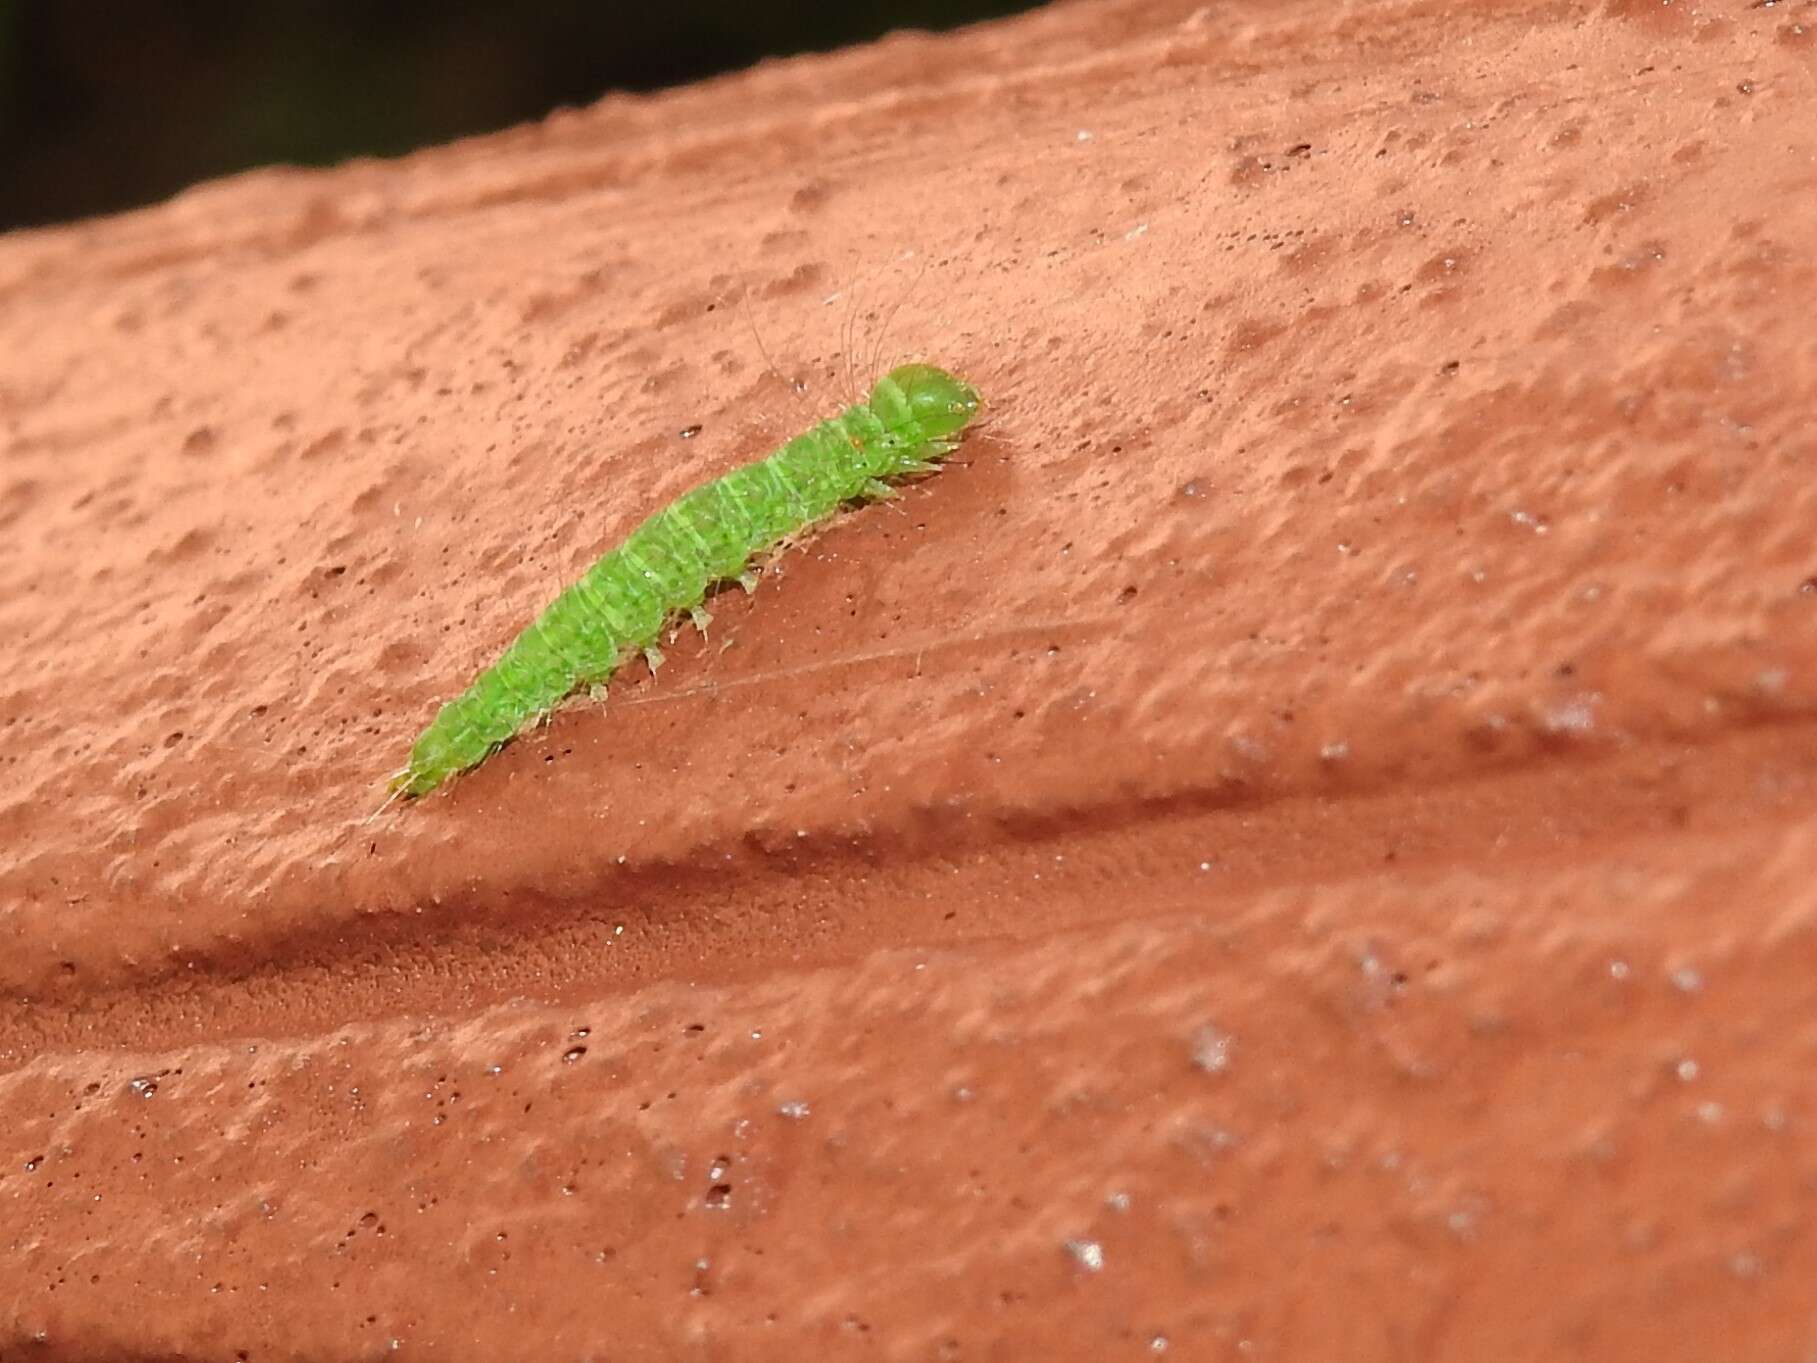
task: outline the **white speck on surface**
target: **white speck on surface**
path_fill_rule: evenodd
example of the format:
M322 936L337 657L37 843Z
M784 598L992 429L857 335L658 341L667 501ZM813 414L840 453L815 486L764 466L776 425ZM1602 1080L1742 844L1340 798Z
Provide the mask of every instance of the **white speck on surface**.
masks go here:
M1704 983L1701 973L1692 966L1682 966L1671 972L1670 979L1673 986L1682 993L1693 994L1701 991Z
M1232 751L1244 760L1252 762L1262 762L1268 758L1268 750L1265 744L1248 734L1236 734L1228 737L1227 742Z
M1678 1063L1675 1073L1680 1081L1688 1083L1696 1080L1700 1072L1700 1067L1694 1059L1686 1058Z
M1141 223L1129 230L1125 235L1125 240L1134 240L1146 234L1149 226L1145 223Z
M779 1114L792 1120L802 1120L810 1114L810 1106L807 1102L799 1100L790 1100L780 1104L777 1110Z
M1572 699L1551 708L1544 716L1544 726L1548 731L1556 734L1589 732L1595 725L1594 706L1600 698L1593 696Z
M1093 1240L1076 1238L1065 1241L1065 1249L1083 1269L1095 1273L1101 1271L1104 1266L1105 1258L1102 1244Z
M1089 130L1079 129L1074 137L1076 141L1082 143L1092 140L1093 134Z
M1169 1341L1167 1336L1163 1334L1156 1334L1151 1339L1149 1343L1150 1352L1154 1354L1161 1354L1166 1352L1169 1346Z
M1543 535L1549 532L1549 525L1544 518L1523 510L1516 510L1509 512L1509 519L1514 523L1531 529L1535 534Z
M1721 1104L1713 1101L1706 1101L1698 1105L1696 1110L1699 1120L1710 1126L1720 1125L1725 1115L1724 1109Z
M1126 1191L1114 1191L1107 1196L1106 1205L1111 1209L1120 1213L1126 1213L1131 1207L1131 1196Z
M1197 1029L1193 1035L1191 1045L1192 1062L1199 1069L1209 1074L1222 1073L1229 1068L1235 1038L1208 1024Z
M1610 977L1617 981L1625 981L1631 976L1631 968L1628 963L1619 959L1610 962L1608 969Z

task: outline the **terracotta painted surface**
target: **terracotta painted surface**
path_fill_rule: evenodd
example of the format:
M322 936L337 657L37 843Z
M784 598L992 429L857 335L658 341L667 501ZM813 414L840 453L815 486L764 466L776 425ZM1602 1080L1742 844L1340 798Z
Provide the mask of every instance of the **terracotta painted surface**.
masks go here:
M0 1359L725 1358L1804 1358L1816 1349L1817 1040L1817 3L1193 5L1106 0L938 38L901 37L384 163L240 177L145 212L0 240ZM992 406L957 467L822 534L650 675L639 666L435 797L366 822L415 732L566 580L666 498L767 450L906 357L964 372Z

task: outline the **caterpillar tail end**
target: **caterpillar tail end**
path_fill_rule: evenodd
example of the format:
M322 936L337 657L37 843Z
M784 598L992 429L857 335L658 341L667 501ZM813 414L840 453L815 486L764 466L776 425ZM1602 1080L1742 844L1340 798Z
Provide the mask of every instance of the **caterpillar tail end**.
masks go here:
M387 797L377 812L381 813L393 803L401 799L412 800L427 794L439 784L441 778L418 769L413 763L398 769L389 776L386 783Z
M379 806L362 821L362 826L368 826L376 821L395 803L406 796L406 791L400 779L406 772L394 773L387 783L388 793Z

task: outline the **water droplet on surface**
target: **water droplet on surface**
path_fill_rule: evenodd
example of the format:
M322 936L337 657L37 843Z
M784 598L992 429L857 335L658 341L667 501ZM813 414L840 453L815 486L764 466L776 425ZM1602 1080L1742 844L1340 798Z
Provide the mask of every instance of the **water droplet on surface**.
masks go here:
M584 1057L587 1052L586 1046L575 1046L566 1051L561 1057L564 1064L574 1064Z

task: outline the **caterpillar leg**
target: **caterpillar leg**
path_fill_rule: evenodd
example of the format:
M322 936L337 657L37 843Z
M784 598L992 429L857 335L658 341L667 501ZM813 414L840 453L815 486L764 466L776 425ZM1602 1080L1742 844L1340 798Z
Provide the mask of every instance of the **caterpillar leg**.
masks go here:
M693 624L703 639L707 637L708 629L713 617L704 607L696 606L690 608L688 613Z
M864 496L870 501L882 501L894 499L900 495L899 490L878 479L871 479L863 487Z
M738 583L748 595L754 593L757 588L760 573L754 569L744 571L737 579Z
M644 648L643 652L653 677L664 662L664 655L656 645L652 643Z

